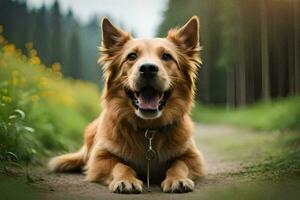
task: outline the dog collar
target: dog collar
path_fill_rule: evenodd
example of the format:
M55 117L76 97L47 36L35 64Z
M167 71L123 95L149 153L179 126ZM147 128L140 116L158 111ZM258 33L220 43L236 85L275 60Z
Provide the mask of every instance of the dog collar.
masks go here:
M160 132L167 132L178 126L178 124L175 120L175 122L161 126L156 127L140 128L138 126L137 130L144 133L147 131L159 133Z

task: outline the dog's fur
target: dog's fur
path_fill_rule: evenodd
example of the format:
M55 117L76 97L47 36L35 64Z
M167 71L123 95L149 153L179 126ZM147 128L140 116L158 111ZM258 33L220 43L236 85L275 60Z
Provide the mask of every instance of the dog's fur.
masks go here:
M85 170L87 181L98 182L107 185L112 192L125 193L137 193L142 192L144 180L146 176L146 167L147 161L145 157L147 142L144 133L146 129L153 129L157 131L153 140L153 147L157 154L151 165L151 181L162 181L161 186L164 192L188 192L193 190L194 186L193 180L203 175L203 159L192 137L192 121L189 115L194 100L196 72L201 62L199 54L199 20L195 15L181 28L170 29L167 38L141 39L133 39L129 34L115 27L105 17L102 22L102 41L100 61L103 65L105 85L103 91L103 110L100 116L89 125L85 130L83 147L77 152L55 157L49 162L49 166L52 171L59 172L78 170ZM171 91L163 109L144 113L135 107L132 103L133 98L128 96L128 91L138 91L142 86L149 84L159 92ZM139 67L146 62L154 63L159 70L156 78L151 83L139 80ZM128 58L129 52L135 52L138 57ZM162 55L166 52L172 56L162 59Z

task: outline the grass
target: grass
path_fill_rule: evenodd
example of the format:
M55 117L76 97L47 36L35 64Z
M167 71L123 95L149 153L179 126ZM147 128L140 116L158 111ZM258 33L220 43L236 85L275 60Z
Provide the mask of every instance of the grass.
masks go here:
M31 187L26 180L18 178L19 179L13 179L10 177L0 177L0 185L1 199L19 200L24 199L36 200L43 199L41 195L37 194L39 193Z
M194 120L199 122L206 123L227 124L234 125L242 127L253 128L259 130L267 131L282 130L291 130L300 131L300 96L296 96L283 99L279 99L272 102L261 102L257 104L243 108L239 108L235 110L230 110L223 107L209 107L200 105L196 105L193 111L192 115Z
M204 143L218 154L227 162L238 162L238 165L243 168L240 172L244 175L257 177L259 173L262 177L271 176L274 178L282 177L282 175L287 176L293 176L295 175L299 177L300 173L300 148L299 143L300 139L300 135L296 133L282 132L275 132L271 134L264 132L260 132L254 133L254 132L241 129L242 130L234 130L229 133L219 135L209 134L200 135L197 140Z
M83 130L88 123L99 114L100 110L99 99L100 101L99 92L95 85L81 81L64 78L60 71L60 63L55 63L51 66L47 67L40 63L36 50L32 48L32 44L27 44L27 51L28 56L26 56L12 44L7 43L3 38L0 41L0 160L2 164L9 165L12 163L37 163L40 158L53 152L74 149L81 143Z
M287 176L285 177L295 176L299 177L300 173L300 110L300 96L295 96L282 99L278 99L271 102L261 102L250 106L234 109L227 109L224 107L211 107L197 104L192 113L193 119L199 123L224 124L231 125L240 127L242 133L239 132L223 136L221 140L209 137L203 138L207 144L209 144L222 153L226 152L226 160L240 160L241 164L246 168L241 172L245 175L250 175L266 177L267 176L273 178ZM253 131L249 132L248 128L259 131L257 132Z
M286 199L295 200L299 198L299 194L300 185L299 187L300 180L287 181L284 181L279 183L267 181L257 181L250 183L240 183L225 185L219 185L207 188L203 190L194 192L191 199L204 199L202 200L217 199L230 200L234 199L253 200L263 200L270 199L277 200Z
M220 134L200 134L196 139L207 147L212 151L221 157L224 163L228 163L239 168L237 171L228 171L221 175L222 179L228 179L231 181L205 186L204 189L198 191L196 190L191 199L245 199L249 200L260 199L298 199L299 195L300 177L300 136L297 132L275 131L271 134L267 132L255 132L245 129L234 129L224 132L220 129ZM201 149L201 145L198 147Z

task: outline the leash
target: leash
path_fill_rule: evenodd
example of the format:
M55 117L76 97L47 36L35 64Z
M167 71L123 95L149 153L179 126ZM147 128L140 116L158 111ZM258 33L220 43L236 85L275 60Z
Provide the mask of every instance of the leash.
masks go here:
M145 154L147 161L147 188L149 193L150 191L150 180L151 164L151 160L153 160L155 158L156 154L155 150L153 150L152 145L152 141L157 131L155 130L146 129L145 133L145 137L148 141L148 147L146 151L146 156Z

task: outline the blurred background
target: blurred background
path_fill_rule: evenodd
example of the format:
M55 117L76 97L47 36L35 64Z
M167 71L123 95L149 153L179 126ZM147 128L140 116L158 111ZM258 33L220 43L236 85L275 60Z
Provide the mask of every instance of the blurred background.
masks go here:
M174 0L169 2L169 7L164 13L164 21L159 25L158 34L162 35L167 31L169 27L182 23L192 14L200 15L201 23L201 43L203 47L202 55L204 60L203 69L200 73L198 87L200 92L198 93L200 101L206 104L226 104L229 106L240 106L254 103L260 100L266 100L298 94L300 91L300 57L299 24L300 16L298 0L205 0L199 1L195 0L183 1L178 1Z
M49 67L54 63L60 63L63 76L94 82L101 86L101 71L97 63L98 54L97 47L101 44L100 21L103 16L109 16L114 23L138 37L144 37L165 36L169 28L184 24L193 15L198 15L201 20L201 38L203 66L199 74L198 89L198 101L205 104L225 104L232 107L255 103L260 100L267 100L299 94L300 90L299 23L300 16L298 0L253 0L249 1L231 0L192 0L182 1L178 0L146 1L133 0L129 1L106 0L85 2L77 0L56 1L52 0L22 0L16 1L2 0L0 6L0 23L4 29L2 34L6 39L24 52L26 52L26 44L36 49L41 62Z
M83 128L101 112L99 100L102 86L102 76L101 67L97 63L99 56L97 48L101 43L100 23L102 16L108 16L113 23L130 32L136 37L165 37L169 28L183 25L192 15L200 16L200 42L203 49L201 53L203 64L198 76L196 104L192 114L194 120L201 123L227 124L265 131L293 132L300 133L300 0L294 0L132 0L0 0L0 161L6 166L12 163L40 163L40 157L48 157L58 151L74 150L81 145Z
M6 0L2 0L0 6L0 24L4 27L3 36L9 41L15 44L17 48L26 51L26 45L30 44L37 51L42 63L48 66L54 63L60 63L62 67L61 69L64 76L100 83L101 77L101 68L96 64L99 57L97 48L101 43L100 21L106 15L116 24L136 36L151 37L155 36L157 27L163 18L162 14L167 2L157 0L149 2L145 1L133 0L129 1L105 0L100 1L92 0L87 3L79 0L65 0L61 1L47 0L30 0L26 1L22 0L16 1Z

